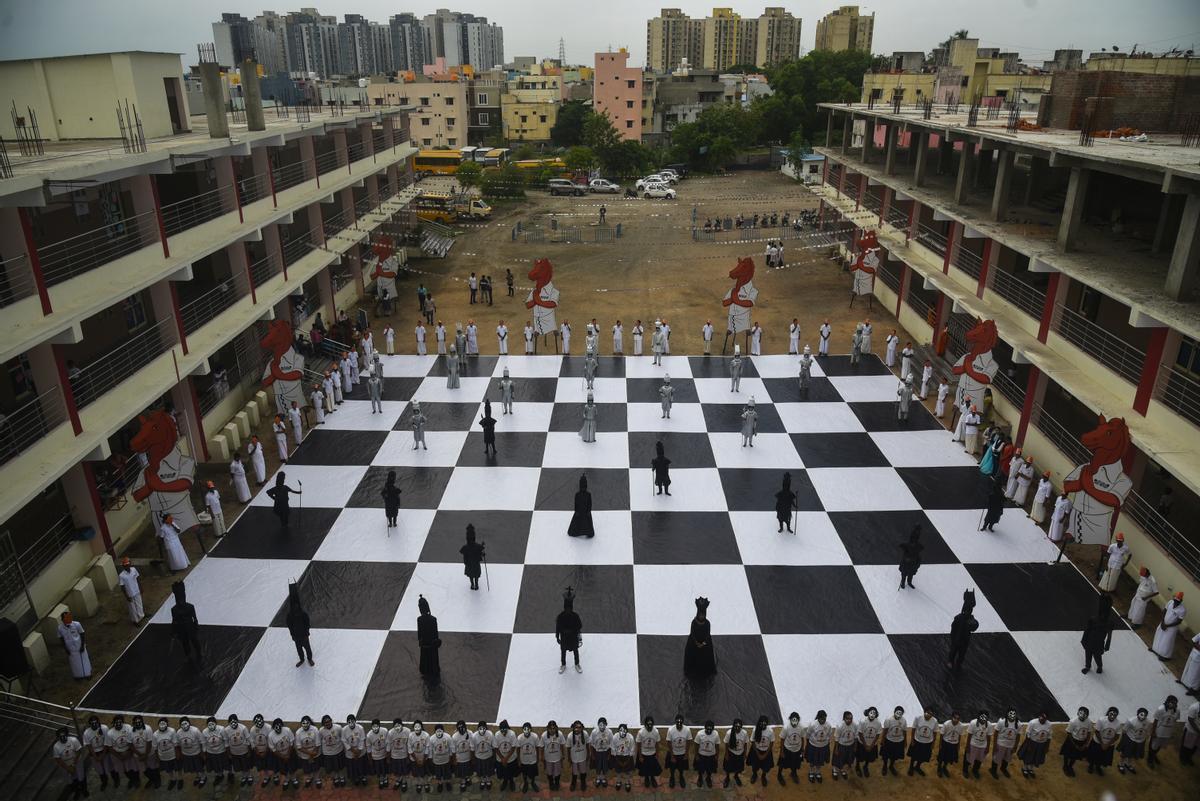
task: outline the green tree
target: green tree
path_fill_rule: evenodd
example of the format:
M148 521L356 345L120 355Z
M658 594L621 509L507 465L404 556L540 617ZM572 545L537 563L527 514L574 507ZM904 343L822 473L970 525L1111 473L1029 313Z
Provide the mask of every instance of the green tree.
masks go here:
M607 115L593 112L587 116L583 126L583 143L594 151L603 162L605 151L614 147L620 142L620 138L611 120Z
M489 168L483 171L482 192L486 198L524 198L523 177L519 168L510 163L499 168Z
M598 166L599 162L593 150L589 147L580 145L572 147L568 150L563 158L564 162L569 170L573 172L590 172Z
M555 123L551 130L551 139L557 145L563 147L572 147L583 143L584 125L591 112L585 103L579 100L572 100L564 103L559 110Z
M862 51L846 51L836 52L814 51L802 58L768 70L768 79L776 97L788 101L772 110L771 116L764 115L764 136L779 141L790 141L792 134L781 129L788 123L789 117L794 119L794 124L806 131L824 131L823 111L818 108L819 103L838 103L860 99L864 73L871 67L873 55Z
M456 178L459 184L468 189L474 188L480 186L483 181L483 168L478 162L468 161L460 164L456 174Z
M531 144L525 143L518 146L512 153L511 158L513 160L519 161L537 158L538 154L535 148Z
M787 158L794 171L797 176L802 176L802 158L808 151L802 128L796 128L788 145L788 151Z
M740 150L753 146L759 141L761 123L758 113L735 104L709 106L698 115L695 122L678 124L672 132L672 155L676 161L685 161L698 170L710 171L723 167L733 159Z

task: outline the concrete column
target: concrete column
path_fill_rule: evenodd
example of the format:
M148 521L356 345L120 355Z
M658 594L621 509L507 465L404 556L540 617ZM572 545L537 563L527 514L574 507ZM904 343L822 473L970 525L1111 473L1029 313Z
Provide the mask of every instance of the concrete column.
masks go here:
M853 116L850 112L843 115L843 133L840 152L845 156L849 151L852 138L853 126Z
M929 133L922 129L914 134L915 140L909 140L915 143L915 152L914 183L919 187L924 184L925 176L925 171L927 166L928 156Z
M337 310L331 274L331 266L326 266L316 276L319 300L325 319L332 321L337 319Z
M212 161L216 178L217 185L222 191L219 196L222 209L227 212L232 212L238 208L236 180L232 157L227 155L214 157Z
M1200 194L1189 194L1184 205L1171 258L1165 290L1169 297L1176 300L1182 300L1188 297L1197 283L1197 273L1200 268Z
M248 271L248 261L244 242L239 241L231 244L224 249L225 254L229 264L231 279L240 297L250 295L253 300L254 291Z
M275 265L280 266L286 282L287 267L283 259L281 240L278 224L269 224L262 229L264 242L266 253L273 258Z
M376 202L379 195L379 175L374 173L365 177L365 188L367 193L367 197L371 199L373 203Z
M113 545L90 462L79 462L63 474L60 479L71 513L72 519L77 526L93 528L100 536L91 540L92 553L113 552Z
M192 376L185 376L173 386L170 393L172 404L177 412L179 435L187 441L190 455L198 461L207 460L208 456L206 439L203 428L197 397L194 390Z
M248 131L262 131L266 129L259 78L257 70L258 66L253 60L247 59L242 62L241 69L241 78Z
M875 147L874 143L875 123L875 118L867 116L863 118L864 125L863 142L861 157L861 161L865 164L869 163L874 153Z
M1048 163L1045 159L1035 156L1030 159L1029 173L1022 204L1028 206L1041 197L1041 183L1048 168Z
M954 200L957 205L965 205L974 158L974 144L968 141L964 141L961 148L954 194Z
M389 148L395 144L395 137L396 133L394 125L394 118L391 116L385 116L382 121L383 130L385 135L384 140Z
M832 140L833 122L834 112L830 109L827 114L826 127L826 138L825 143L826 147L832 147Z
M358 128L360 139L364 145L364 156L374 156L374 141L372 124L369 120L359 124Z
M352 189L346 186L338 195L338 201L346 214L346 225L350 226L358 219L354 209L354 197Z
M317 177L317 168L315 162L315 151L313 137L311 136L304 136L299 139L299 148L303 161L307 166L308 171L312 173L309 178Z
M998 155L999 159L991 209L991 219L998 221L1003 220L1007 213L1009 200L1009 194L1015 161L1015 152L1008 150L999 150Z
M357 296L361 299L365 294L365 280L361 256L362 245L356 243L347 252L344 258L349 266L353 277L357 292Z
M891 123L886 126L885 141L885 174L890 175L895 173L897 147L897 143L900 133L897 124Z
M212 62L203 62L199 66L202 84L204 102L210 138L229 138L229 128L221 79L219 64Z
M1182 200L1184 196L1164 193L1160 209L1160 214L1156 227L1156 231L1151 250L1155 254L1159 254L1165 251L1171 243L1167 241L1173 218L1178 208L1175 200Z
M1084 209L1090 177L1090 170L1080 167L1072 167L1058 234L1057 244L1060 251L1066 252L1074 249L1075 241L1082 222Z
M185 336L172 285L169 280L161 280L150 287L150 298L156 324L166 320L175 322L174 326L165 326L164 330L174 330L176 334L175 344L182 342Z
M350 160L348 152L348 148L346 132L344 129L337 129L333 134L335 149L339 163L348 165Z

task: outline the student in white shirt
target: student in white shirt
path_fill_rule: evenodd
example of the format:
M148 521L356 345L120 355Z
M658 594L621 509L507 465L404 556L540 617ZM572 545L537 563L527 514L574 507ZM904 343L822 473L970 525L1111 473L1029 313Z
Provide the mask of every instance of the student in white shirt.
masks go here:
M835 727L833 734L833 752L831 761L832 775L835 782L840 778L844 780L848 779L848 766L855 763L858 728L854 721L852 713L848 710L843 713L842 722Z
M77 799L83 797L87 791L85 750L80 740L73 735L67 727L61 727L56 734L56 738L53 748L53 758L58 767L71 778L71 787L73 798Z
M509 790L515 792L515 779L518 769L517 735L509 726L507 720L500 720L494 740L497 762L497 774L501 780L501 791Z
M686 788L685 772L688 766L688 757L689 745L692 739L692 734L690 729L684 725L684 720L681 715L677 715L673 726L666 728L665 739L667 744L666 751L666 766L669 772L669 786L673 789L676 785L676 775L678 775L678 782L681 789Z
M532 732L531 722L526 721L522 726L522 732L517 737L517 750L519 767L523 781L523 793L529 792L531 785L533 793L540 792L536 780L539 772L540 738Z
M240 785L245 786L253 783L252 770L253 763L250 751L250 740L249 731L246 726L241 725L236 715L230 715L225 728L225 736L229 759L227 767L228 774L227 778L231 787L234 780L234 772L241 773Z
M393 722L393 726L387 731L388 759L388 766L390 774L395 777L394 782L394 787L402 792L407 789L407 777L410 771L409 741L412 731L406 727L401 719L397 718Z
M725 755L723 763L724 778L723 787L728 789L731 779L739 786L743 785L740 776L745 764L747 747L750 739L744 729L740 718L735 718L725 741Z
M856 775L869 777L870 765L878 758L880 741L882 736L882 724L878 719L878 709L873 706L864 711L864 718L858 723L858 743L856 755L855 769Z
M430 791L428 756L429 733L425 732L421 720L416 720L413 724L408 744L408 749L411 761L410 772L414 779L414 786L418 793Z
M132 753L134 761L133 773L135 777L140 773L145 774L148 788L161 788L161 774L158 770L158 764L154 753L152 731L145 725L143 717L138 714L132 717L131 733Z
M465 721L460 719L456 724L455 731L451 736L451 741L455 772L460 784L460 792L464 792L470 787L473 773L473 744L472 735L468 730Z
M980 778L980 767L988 753L995 727L990 721L986 712L980 712L977 718L968 725L966 735L968 739L966 752L963 764L963 777L967 777L968 764L971 768L972 774L976 779Z
M1130 718L1126 722L1119 746L1121 759L1118 765L1118 771L1123 774L1127 773L1136 774L1135 761L1142 759L1152 723L1147 709L1143 707L1138 709L1135 716Z
M1036 769L1044 763L1052 732L1052 726L1049 721L1047 714L1043 711L1026 725L1025 737L1017 753L1022 762L1022 775L1028 778L1036 778Z
M895 766L895 762L903 758L907 744L908 725L904 715L904 707L897 706L894 711L893 716L882 721L883 731L883 738L881 750L882 766L883 772L896 776L898 772Z
M646 717L643 726L638 732L635 738L637 746L637 758L639 774L643 779L643 785L649 787L657 787L657 776L661 774L662 769L657 753L658 745L661 739L651 717Z
M193 775L193 786L198 787L205 783L203 747L203 731L198 727L191 727L188 717L181 717L179 728L176 734L180 758L180 772ZM176 786L177 790L181 788L183 780L181 777Z
M270 774L272 770L270 756L269 739L270 729L265 723L263 714L256 714L249 729L250 750L253 767L260 775L264 788L270 781Z
M1075 775L1073 767L1075 761L1085 758L1093 735L1093 724L1089 717L1089 711L1087 707L1079 707L1076 717L1067 724L1067 734L1060 748L1060 754L1063 758L1063 772L1072 779ZM964 775L966 770L964 762Z
M549 789L555 791L560 790L563 763L567 744L565 738L554 720L550 720L547 725L545 730L540 739L540 745L542 752L545 773Z
M577 784L581 791L586 790L589 752L588 736L581 721L577 720L572 723L570 731L567 735L567 754L571 764L572 773L571 790L576 790Z
M1153 724L1148 745L1147 760L1147 765L1154 768L1157 764L1157 752L1170 743L1174 736L1176 727L1179 721L1178 704L1176 696L1168 695L1163 704L1158 707L1152 716Z
M481 721L478 725L476 730L471 736L471 743L474 760L474 770L480 781L480 788L490 790L496 770L494 735L489 731L485 721Z
M940 726L931 709L926 707L922 715L916 716L912 722L912 735L907 754L910 760L908 775L911 776L915 772L925 777L922 765L932 759L933 744Z
M607 787L609 766L613 737L613 733L608 727L606 718L600 716L596 728L589 734L589 745L592 751L595 774L595 787Z
M779 785L784 786L783 772L785 769L790 771L793 783L798 783L798 770L802 762L805 730L802 726L799 714L794 711L789 716L788 721L782 726L779 737L780 744L777 777Z
M452 742L441 724L436 724L426 746L429 766L431 767L436 783L438 793L444 792L445 787L449 786L452 773L450 761L452 753Z
M160 718L157 722L157 727L151 736L160 775L163 771L169 775L167 790L174 790L178 787L182 789L182 780L178 776L179 763L178 754L178 742L176 738L176 730L169 726L169 721L165 718Z
M318 770L320 763L320 737L317 729L308 715L304 715L301 719L301 725L294 735L295 751L298 761L298 765L305 775L304 787L308 788L313 786L315 776L317 783L321 781L318 775Z
M627 725L622 723L613 737L611 747L615 771L617 775L617 785L618 790L623 780L627 792L631 787L630 776L632 772L636 745L634 738L628 731Z
M717 767L717 758L721 737L715 730L713 720L706 720L703 729L695 735L696 752L695 765L697 776L697 786L712 787L712 775Z
M341 787L345 785L344 768L344 757L345 747L341 738L342 727L334 723L329 715L323 715L318 733L321 752L321 772L322 778L317 779L316 786L321 787L323 778L330 778L335 787Z
M273 775L273 783L294 788L299 787L299 778L292 775L294 767L295 736L291 730L284 726L281 718L277 718L272 721L267 737L268 753L268 769Z
M832 728L827 721L827 713L823 710L819 710L813 722L809 724L806 734L806 757L809 763L809 771L808 776L810 783L819 783L823 782L821 770L824 764L829 761L830 743L832 736Z
M358 723L354 715L348 715L346 724L342 728L341 736L344 750L344 763L346 767L348 783L364 787L367 783L365 759L366 751L366 730Z
M758 772L762 773L762 786L767 786L769 772L774 766L774 746L775 736L765 716L760 716L750 739L750 750L748 756L748 760L751 770L751 784L758 782Z
M957 711L953 711L950 719L943 723L941 729L941 739L937 760L938 764L937 771L939 777L949 777L948 766L956 763L958 759L960 742L964 727Z
M1119 719L1119 710L1115 707L1109 707L1104 718L1098 719L1094 725L1095 730L1093 739L1090 745L1088 755L1088 772L1102 777L1104 768L1112 766L1114 754L1124 728L1124 722Z
M205 772L200 781L199 787L204 787L207 783L209 773L214 774L214 785L220 785L224 778L224 773L229 766L228 749L224 728L217 723L215 717L211 716L207 719L205 727L201 734L204 756L204 768Z

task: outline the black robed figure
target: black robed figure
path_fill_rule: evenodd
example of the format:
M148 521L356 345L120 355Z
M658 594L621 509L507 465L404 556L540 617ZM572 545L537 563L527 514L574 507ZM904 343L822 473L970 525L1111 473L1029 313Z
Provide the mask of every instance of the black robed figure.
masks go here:
M684 673L690 677L699 678L715 675L717 670L715 653L711 637L711 629L706 612L709 605L708 599L700 597L695 600L697 612L692 622L684 654Z
M579 489L575 496L574 503L574 513L568 528L568 535L573 537L578 536L593 537L595 533L592 515L592 498L587 486L586 475L581 475L579 483Z
M423 596L419 596L418 606L420 614L417 621L417 636L420 653L419 668L421 675L429 679L436 679L440 674L440 662L438 650L441 644L438 627L437 620L430 612L430 607L427 600Z

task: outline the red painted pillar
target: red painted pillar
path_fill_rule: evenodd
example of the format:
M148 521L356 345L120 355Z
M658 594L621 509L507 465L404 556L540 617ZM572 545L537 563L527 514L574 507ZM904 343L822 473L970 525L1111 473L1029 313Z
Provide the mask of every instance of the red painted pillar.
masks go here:
M237 179L235 173L232 187L232 191L237 211L239 215L239 222L244 222L244 218Z
M161 203L156 183L155 176L151 174L150 182L157 224L159 229L160 238L165 258L169 258L170 254L167 235L163 217Z
M1038 341L1046 343L1052 320L1058 290L1061 280L1061 274L1056 272L1051 274L1045 295L1045 300L1038 333Z
M911 271L907 263L902 262L900 278L898 284L896 304L894 314L898 320L900 312L903 298L905 293L907 284L911 279Z
M981 268L977 288L977 297L982 299L984 294L989 273L994 244L994 240L990 238L986 238L984 248L981 260Z
M184 324L182 317L176 284L172 281L168 281L170 291L173 314L176 322L180 344L184 355L188 354L188 349Z
M944 293L939 292L935 308L935 322L933 334L933 341L936 346L939 336L944 323L944 318L946 297Z
M194 378L189 375L185 379L189 396L199 431L201 448L205 461L209 461L210 457L203 425L203 416L195 386Z
M273 204L273 207L277 207L277 203L276 190L273 172L275 172L268 161L267 175L271 192Z
M1168 331L1166 326L1154 329L1147 347L1145 359L1132 408L1141 416L1145 416L1156 384Z
M78 408L67 372L65 359L62 354L61 345L51 345L65 406L75 435L77 436L83 431Z
M1017 433L1014 441L1017 446L1022 446L1029 424L1036 395L1036 391L1040 376L1040 370L1035 366L1031 365L1027 382Z
M112 555L114 554L114 548L107 522L106 517L91 462L83 461L81 463L89 495L91 499L105 551Z
M950 266L955 238L955 231L957 223L951 219L949 226L947 238L946 251L944 256L943 273L948 274Z
M918 215L920 204L914 200L910 200L910 210L908 224L906 231L906 242L911 240L912 234Z
M252 304L257 304L256 289L252 272L249 249L244 241L243 246L245 257L247 279L252 299Z
M24 208L19 208L18 213L26 248L27 258L38 294L44 316L53 313L48 293L48 288L43 275L37 248L33 236L31 222L28 211Z

